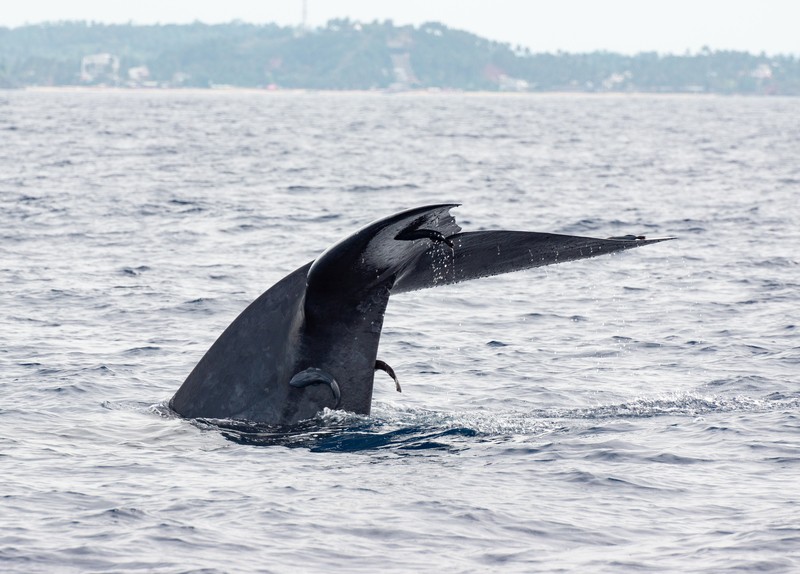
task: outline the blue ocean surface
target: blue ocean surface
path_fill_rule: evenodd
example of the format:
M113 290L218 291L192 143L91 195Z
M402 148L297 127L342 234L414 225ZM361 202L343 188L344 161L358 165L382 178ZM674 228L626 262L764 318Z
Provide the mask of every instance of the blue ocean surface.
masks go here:
M94 572L645 572L800 572L800 100L708 96L395 94L51 90L0 92L0 571L9 573ZM679 238L632 251L392 297L378 355L397 371L404 392L378 372L371 416L329 410L292 430L227 421L186 420L171 412L167 402L208 347L245 306L278 280L360 226L401 209L446 201L464 204L453 211L464 230L517 229L606 237L631 233Z

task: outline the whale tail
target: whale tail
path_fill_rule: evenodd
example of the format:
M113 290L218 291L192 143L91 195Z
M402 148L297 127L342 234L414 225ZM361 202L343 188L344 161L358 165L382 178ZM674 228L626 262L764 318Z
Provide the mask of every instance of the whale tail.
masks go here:
M674 239L673 237L649 238L632 235L605 239L535 232L511 231L479 231L453 234L447 238L454 246L450 249L439 243L435 243L406 267L397 277L391 290L392 294L396 294L543 266L602 255Z
M369 415L375 368L387 371L397 383L393 370L376 357L385 309L390 295L630 249L671 238L647 239L635 235L603 239L518 231L483 231L462 233L449 211L456 204L440 204L411 209L373 222L330 247L318 259L301 267L266 291L239 315L208 350L169 403L174 410L186 417L235 418L274 424L289 424L312 417L326 406Z

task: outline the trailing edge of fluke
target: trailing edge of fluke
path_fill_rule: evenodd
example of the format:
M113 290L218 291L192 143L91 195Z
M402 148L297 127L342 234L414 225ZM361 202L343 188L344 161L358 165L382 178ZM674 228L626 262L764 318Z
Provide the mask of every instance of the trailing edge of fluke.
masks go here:
M647 239L635 234L604 239L521 231L492 231L462 232L449 211L459 204L437 204L410 209L370 223L327 249L315 260L297 269L262 294L232 322L197 364L169 403L172 409L184 417L245 420L264 424L289 425L312 417L325 408L370 414L375 369L385 371L401 390L394 369L376 357L385 311L390 295L605 254L659 242L672 238Z

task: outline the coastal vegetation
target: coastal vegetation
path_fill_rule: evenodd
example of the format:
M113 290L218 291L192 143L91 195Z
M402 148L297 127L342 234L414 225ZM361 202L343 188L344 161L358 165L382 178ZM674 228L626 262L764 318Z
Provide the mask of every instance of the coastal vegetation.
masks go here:
M326 26L314 29L241 23L169 25L120 25L85 22L61 22L0 29L0 88L93 85L140 87L214 87L227 86L276 89L389 90L427 89L513 91L612 91L765 94L800 94L800 59L792 55L769 55L704 48L694 53L675 54L643 53L628 55L607 52L577 53L532 53L529 49L489 40L433 22L417 26L398 26L390 21L365 23L333 19Z

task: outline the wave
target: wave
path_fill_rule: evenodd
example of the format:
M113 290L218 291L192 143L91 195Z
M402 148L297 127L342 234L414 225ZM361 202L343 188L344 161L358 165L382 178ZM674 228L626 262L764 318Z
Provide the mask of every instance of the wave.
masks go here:
M691 393L678 393L654 397L639 397L624 403L586 407L538 409L527 412L463 411L437 411L418 408L402 408L376 403L373 414L368 416L341 411L326 410L313 419L291 426L272 425L229 419L195 419L190 422L200 429L218 431L227 439L242 445L304 448L314 452L351 452L391 450L398 454L427 450L461 451L474 443L539 438L555 433L581 432L586 422L643 419L666 416L695 418L714 414L738 412L754 413L800 409L800 397L772 394L764 398L741 396L729 397ZM170 418L178 417L165 402L145 407L149 412Z

